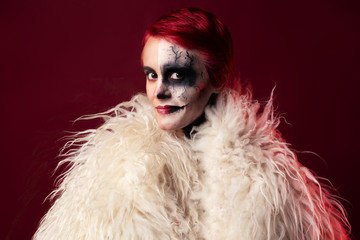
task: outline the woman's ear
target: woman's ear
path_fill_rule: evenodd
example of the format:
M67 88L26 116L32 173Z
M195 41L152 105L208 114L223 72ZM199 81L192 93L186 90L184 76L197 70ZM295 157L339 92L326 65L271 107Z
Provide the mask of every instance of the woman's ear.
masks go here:
M210 84L212 85L212 91L214 94L218 94L224 89L225 85L226 84L222 84L219 86L214 86L214 84Z
M213 91L213 93L218 94L223 90L223 87L219 87L215 88L214 86Z

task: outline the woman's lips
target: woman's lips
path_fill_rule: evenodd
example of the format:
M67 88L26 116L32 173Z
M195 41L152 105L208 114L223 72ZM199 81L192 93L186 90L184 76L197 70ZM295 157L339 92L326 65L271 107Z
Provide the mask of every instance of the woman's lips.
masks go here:
M176 112L184 109L187 105L182 106L166 105L162 106L160 105L156 107L157 112L161 114L168 114Z

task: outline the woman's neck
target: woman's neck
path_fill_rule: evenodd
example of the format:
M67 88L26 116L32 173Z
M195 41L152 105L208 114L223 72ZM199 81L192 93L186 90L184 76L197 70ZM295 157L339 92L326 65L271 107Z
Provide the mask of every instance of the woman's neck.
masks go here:
M194 126L198 126L205 122L206 120L205 113L203 112L197 119L187 126L180 130L177 131L180 131L175 134L179 137L183 137L184 135L188 138L191 138L191 132ZM219 94L212 94L210 97L207 105L213 105L216 103L217 95Z
M198 118L189 125L185 127L182 130L181 128L181 132L188 138L191 138L191 132L194 126L198 126L205 122L206 120L205 113L203 112Z

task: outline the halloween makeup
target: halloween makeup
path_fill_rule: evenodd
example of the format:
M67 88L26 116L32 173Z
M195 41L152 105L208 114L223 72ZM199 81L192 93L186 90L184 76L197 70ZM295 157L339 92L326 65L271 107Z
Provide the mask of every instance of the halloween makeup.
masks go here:
M142 54L143 70L146 77L146 87L147 95L149 99L156 111L156 118L160 128L167 130L180 130L190 124L202 114L210 96L213 92L206 69L201 57L196 50L185 49L164 39L150 37L145 44Z

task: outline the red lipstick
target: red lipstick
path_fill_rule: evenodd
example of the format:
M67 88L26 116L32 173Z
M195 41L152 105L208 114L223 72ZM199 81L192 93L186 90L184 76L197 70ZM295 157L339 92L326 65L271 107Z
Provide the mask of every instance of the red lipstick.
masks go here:
M158 105L160 106L155 107L158 113L163 114L168 114L176 112L181 110L183 109L188 105L180 106L164 105L165 106Z

